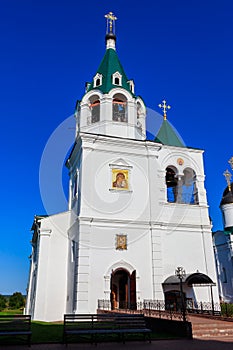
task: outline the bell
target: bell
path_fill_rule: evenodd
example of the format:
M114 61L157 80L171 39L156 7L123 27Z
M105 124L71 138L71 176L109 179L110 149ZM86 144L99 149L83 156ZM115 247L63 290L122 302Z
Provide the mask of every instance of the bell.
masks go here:
M173 176L175 176L175 173L171 172L167 172L166 175L166 183L167 187L175 187L177 184L177 179Z

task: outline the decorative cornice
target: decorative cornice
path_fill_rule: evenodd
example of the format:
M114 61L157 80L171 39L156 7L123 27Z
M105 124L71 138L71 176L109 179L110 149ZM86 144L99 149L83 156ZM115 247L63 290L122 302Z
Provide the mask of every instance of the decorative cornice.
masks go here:
M78 217L77 220L78 220L80 224L89 225L103 226L108 227L117 227L121 226L125 227L128 226L132 228L138 227L143 228L150 230L151 229L155 229L165 231L168 229L171 231L170 228L173 229L175 225L177 231L178 227L181 230L191 229L193 231L207 230L211 230L211 225L201 225L189 224L185 223L183 224L181 223L177 224L174 222L170 222L150 221L134 220L136 221L130 220L123 220L125 219L119 220L110 218L108 219L101 218L85 217Z

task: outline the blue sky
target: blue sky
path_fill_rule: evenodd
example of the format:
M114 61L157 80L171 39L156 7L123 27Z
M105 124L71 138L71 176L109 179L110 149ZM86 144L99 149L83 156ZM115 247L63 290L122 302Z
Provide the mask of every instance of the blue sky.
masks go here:
M84 83L91 80L103 56L105 49L105 14L112 10L117 15L117 52L129 79L133 78L136 85L136 93L142 96L147 106L158 111L158 105L165 97L172 107L169 113L168 118L182 136L187 145L205 150L204 158L208 201L215 230L222 228L221 214L219 208L222 193L226 185L222 174L228 166L227 160L233 155L231 144L232 135L233 57L232 39L233 31L233 2L229 0L188 0L149 0L90 1L84 2L72 0L2 0L0 14L0 58L1 96L0 101L2 170L0 174L1 198L0 293L10 294L17 290L25 294L29 265L31 227L34 215L46 213L41 200L39 184L39 173L40 161L47 141L58 125L73 114L76 101L84 95ZM54 195L54 212L65 210L64 203L60 203ZM73 139L74 129L67 127L67 132Z

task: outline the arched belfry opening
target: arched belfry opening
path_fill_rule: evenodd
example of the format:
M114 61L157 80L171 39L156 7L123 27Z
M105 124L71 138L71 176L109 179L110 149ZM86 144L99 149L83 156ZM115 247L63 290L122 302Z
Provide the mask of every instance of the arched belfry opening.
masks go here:
M112 271L111 278L111 308L112 310L117 309L136 309L136 271L134 270L131 275L126 269L121 268L114 271Z
M127 107L127 101L126 97L122 94L116 94L115 96L114 94L112 105L113 110L113 114L112 117L113 121L124 122L128 122Z
M167 194L167 198L168 202L176 202L177 200L177 195L178 183L176 175L176 169L172 167L167 167L166 172L166 178Z
M91 113L91 123L95 123L100 121L100 102L99 97L98 95L94 95L92 96L91 96L89 100L90 100L90 104L89 105Z
M166 177L167 197L167 201L171 203L192 204L198 204L198 192L196 182L196 175L193 169L189 168L184 169L183 174L177 174L178 172L175 167L170 166L166 168Z

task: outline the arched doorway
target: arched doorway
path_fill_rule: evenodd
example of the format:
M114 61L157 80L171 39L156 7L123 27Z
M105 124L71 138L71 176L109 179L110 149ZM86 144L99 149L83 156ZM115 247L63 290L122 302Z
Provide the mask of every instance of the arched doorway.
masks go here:
M114 271L113 271L111 275L111 309L136 309L136 271L133 271L131 275L130 274L127 270L123 269L118 269Z

